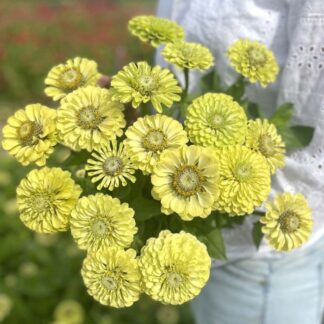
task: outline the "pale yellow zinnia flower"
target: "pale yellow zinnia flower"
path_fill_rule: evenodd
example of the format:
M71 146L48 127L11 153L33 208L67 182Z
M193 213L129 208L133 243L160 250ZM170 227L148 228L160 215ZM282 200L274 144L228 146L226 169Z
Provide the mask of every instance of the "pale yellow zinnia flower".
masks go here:
M113 140L101 148L97 151L92 153L91 158L87 160L87 164L85 168L93 183L99 182L97 189L107 188L108 190L112 190L120 185L125 186L127 185L127 180L133 183L137 180L134 175L136 169L135 165L131 162L130 155L127 149L126 150L123 143L118 144L116 140Z
M210 272L211 260L209 256L205 245L199 241L196 237L188 233L182 232L174 234L167 230L161 231L158 238L150 238L142 249L139 261L139 266L141 272L144 292L156 300L166 304L178 305L188 301L198 295L208 280Z
M88 254L88 255L84 261L81 271L82 277L88 292L93 298L102 304L117 308L128 307L138 300L141 292L141 279L135 250L130 249L125 251L116 247L110 247L102 251Z
M215 153L218 159L220 179L219 182L219 197L215 202L215 209L232 215L241 215L250 214L267 199L270 192L270 171L266 159L260 154L242 146L229 146L218 150Z
M95 86L100 77L100 75L97 70L97 64L95 61L84 58L76 57L76 58L67 60L67 62L53 67L49 72L45 80L46 87L45 92L46 95L53 98L54 101L59 100L66 96L69 93L81 87L85 87L91 85Z
M151 102L155 110L162 113L162 106L171 107L174 102L180 101L181 88L179 86L177 81L172 73L167 69L163 69L159 66L154 66L153 68L146 62L133 63L133 62L126 66L113 77L111 83L114 93L113 98L118 101L125 103L131 102L133 108L138 108L142 104L149 102Z
M214 59L212 54L209 49L201 44L183 41L179 41L175 43L168 43L162 51L162 55L166 61L177 66L182 69L186 68L189 69L193 69L206 70L214 65Z
M228 95L220 93L207 93L193 100L193 101L188 107L185 122L187 132L190 139L193 143L203 146L212 146L219 147L243 143L245 139L247 126L247 118L243 108Z
M70 172L57 168L49 168L45 167L38 170L33 170L22 180L17 188L17 203L20 214L20 218L27 227L37 232L44 233L51 233L59 231L66 231L69 226L70 214L76 203L81 193L81 188L72 180Z
M276 195L273 201L266 204L266 213L264 217L261 217L260 222L263 224L262 231L265 235L265 237L271 246L278 251L289 251L300 246L306 242L310 236L312 229L313 222L312 217L312 213L304 196L301 194L284 193Z
M264 45L256 41L252 41L247 39L239 39L230 46L227 53L230 63L235 70L242 75L247 78L248 78L251 83L259 82L262 87L266 87L270 83L274 82L276 78L279 71L279 67L273 52Z
M98 88L99 87L87 86L89 87L79 89L69 94L61 101L61 105L58 111L57 127L59 132L60 139L62 143L77 151L84 149L91 151L107 145L108 141L120 136L123 134L122 128L126 127L126 123L123 112L124 107L119 103L112 100L110 90Z
M156 165L153 171L151 179L153 185L152 194L154 198L161 201L162 208L162 212L168 215L174 212L178 214L182 219L187 221L191 220L195 217L200 217L205 218L210 214L214 203L218 196L218 168L217 161L211 149L194 146L183 146L178 149L165 151Z
M285 164L285 144L280 136L277 131L276 127L267 120L255 119L257 120L250 120L248 123L247 133L246 138L245 145L253 150L258 152L262 154L266 159L268 163L270 170L273 175L278 168L282 168Z
M161 154L161 153L167 149L173 149L180 148L188 142L187 136L180 122L168 116L159 114L155 115L147 116L143 118L138 118L136 122L126 130L125 134L126 136L125 144L135 165L145 173L151 173Z
M111 246L117 246L122 248L129 247L137 230L134 218L134 210L129 207L127 203L121 203L118 198L114 198L108 195L99 193L80 198L76 206L72 211L70 223L71 233L73 237L80 249L86 249L89 251L99 251Z
M129 21L128 26L129 31L135 36L139 38L142 42L149 42L152 46L157 47L162 44L171 42L175 42L184 38L184 31L182 27L175 22L168 19L152 16L142 16L136 16Z
M32 104L26 106L25 109L20 109L12 116L8 120L6 125L3 129L3 135L2 146L9 154L13 156L23 165L34 163L40 166L45 165L46 160L53 151L58 139L57 138L56 120L57 116L56 111L40 104Z

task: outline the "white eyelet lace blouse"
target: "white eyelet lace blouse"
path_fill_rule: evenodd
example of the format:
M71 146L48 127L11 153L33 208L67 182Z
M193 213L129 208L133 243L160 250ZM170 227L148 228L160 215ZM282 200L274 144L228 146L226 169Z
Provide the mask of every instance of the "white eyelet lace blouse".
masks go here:
M281 73L278 82L265 89L252 85L248 88L248 96L251 100L259 103L264 111L269 115L283 102L293 102L295 106L293 123L315 127L315 135L310 145L304 149L293 152L287 156L285 168L278 171L273 180L273 188L272 193L285 191L303 193L307 198L313 211L314 221L314 228L310 241L300 249L308 248L323 236L324 232L324 0L188 0L159 0L158 15L175 20L183 26L186 31L187 40L202 43L212 51L216 60L216 68L222 77L225 85L230 85L237 76L228 63L225 53L229 45L238 38L247 38L265 43L269 47L273 50L281 67ZM252 242L251 231L255 217L249 217L244 224L231 229L223 230L227 252L229 260L247 257L281 257L285 253L278 253L271 250L263 240L258 252ZM191 88L195 86L200 76L199 71L190 74L191 80ZM157 57L158 63L164 64L161 58L158 52Z

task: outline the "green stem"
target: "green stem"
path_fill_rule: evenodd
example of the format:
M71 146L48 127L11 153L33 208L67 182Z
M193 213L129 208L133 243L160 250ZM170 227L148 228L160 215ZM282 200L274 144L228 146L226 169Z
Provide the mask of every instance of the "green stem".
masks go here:
M184 98L185 100L188 94L189 82L189 70L188 68L184 68L184 77L185 85L183 95L183 100L184 102Z
M149 102L145 103L142 103L141 106L141 114L140 114L142 117L146 115L151 115L151 111L150 107L151 108L149 104Z
M262 217L263 216L265 215L265 212L260 211L256 210L253 212L253 215Z
M186 114L186 100L188 95L189 83L189 70L188 68L184 68L184 78L185 84L179 108L180 112L180 119L182 122L185 118Z

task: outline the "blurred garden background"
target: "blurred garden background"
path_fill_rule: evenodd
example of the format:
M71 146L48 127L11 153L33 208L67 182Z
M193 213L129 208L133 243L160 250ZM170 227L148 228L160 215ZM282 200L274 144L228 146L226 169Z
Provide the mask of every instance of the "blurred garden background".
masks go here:
M51 67L76 56L86 57L98 62L100 73L113 74L131 60L152 60L152 49L130 36L127 31L127 22L133 15L155 13L156 0L0 0L0 118L1 128L10 115L27 104L39 102L54 107L53 103L45 97L43 81ZM84 253L79 251L68 234L49 235L36 235L22 225L19 220L15 203L15 190L20 180L30 169L21 167L13 158L0 151L1 156L0 161L0 322L17 324L34 323L40 324L45 323L76 324L83 323L122 324L126 323L151 324L159 324L193 323L188 304L178 307L164 306L144 297L130 309L117 310L99 305L88 296L81 280L80 269ZM57 151L53 158L58 163L64 158L65 151Z

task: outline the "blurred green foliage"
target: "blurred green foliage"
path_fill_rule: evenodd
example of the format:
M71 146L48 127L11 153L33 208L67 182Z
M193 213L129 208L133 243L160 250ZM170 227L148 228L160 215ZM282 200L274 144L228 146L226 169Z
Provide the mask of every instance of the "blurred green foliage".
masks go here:
M102 73L111 75L131 60L151 60L153 52L151 48L140 43L127 33L127 20L135 14L154 13L155 0L119 0L91 1L73 0L69 1L15 0L1 0L0 5L0 103L0 122L1 128L7 117L26 104L38 102L54 106L43 93L43 80L51 67L71 57L82 56L96 60ZM122 324L126 323L143 324L189 324L193 323L188 303L180 307L166 306L153 302L150 298L143 296L139 303L128 309L118 310L102 306L88 295L81 279L80 270L84 253L78 249L68 233L53 235L41 235L32 233L20 222L15 202L15 190L20 181L30 169L21 167L16 161L0 150L0 298L3 294L9 297L11 308L8 315L1 313L4 309L0 299L0 323L4 314L2 323L17 324L24 323L54 323L77 324L77 322L63 321L64 317L71 320L75 317L73 312L79 312L77 317L83 318L83 323ZM60 147L51 159L58 166L66 152ZM72 306L68 300L77 301L76 308Z

